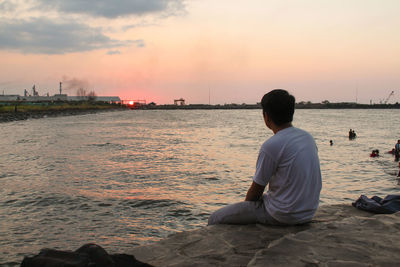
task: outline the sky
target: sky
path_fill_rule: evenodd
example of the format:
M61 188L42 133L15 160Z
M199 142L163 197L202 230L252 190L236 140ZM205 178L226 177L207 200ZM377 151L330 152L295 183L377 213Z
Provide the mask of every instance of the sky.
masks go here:
M396 0L113 0L0 0L0 94L23 94L26 88L30 93L33 84L40 95L59 93L59 83L63 82L63 93L74 96L79 88L94 92L100 96L118 96L124 100L143 100L160 104L172 104L174 99L184 98L187 104L204 104L257 103L265 93L274 88L284 88L296 97L296 101L379 103L389 98L388 103L400 102L400 1Z

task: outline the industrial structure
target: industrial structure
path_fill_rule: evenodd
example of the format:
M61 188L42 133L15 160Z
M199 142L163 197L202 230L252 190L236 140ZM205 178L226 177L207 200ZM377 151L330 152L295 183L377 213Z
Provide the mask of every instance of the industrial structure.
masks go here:
M55 94L51 96L47 93L46 95L40 96L34 84L32 88L32 93L28 92L25 88L23 96L17 95L6 95L3 93L0 97L0 102L18 101L23 102L43 102L66 101L87 101L89 100L101 102L114 103L118 104L122 103L120 97L116 96L70 96L62 93L62 84L60 81L59 86L59 94Z
M394 91L391 91L391 92L388 96L384 101L383 104L387 104L389 100L393 95L394 97Z
M178 99L175 99L174 101L174 105L179 105L184 106L185 104L185 100L182 98Z

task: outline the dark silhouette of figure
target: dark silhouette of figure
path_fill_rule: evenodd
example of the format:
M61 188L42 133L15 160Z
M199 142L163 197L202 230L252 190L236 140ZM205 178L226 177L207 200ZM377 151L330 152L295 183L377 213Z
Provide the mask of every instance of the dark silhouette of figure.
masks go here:
M356 134L354 130L350 129L349 132L349 139L353 139L356 138Z
M400 177L400 161L399 164L399 171L397 176Z
M330 145L332 146L333 145L333 141L331 139L330 141Z
M372 150L372 154L371 152L370 157L379 157L379 151L377 148L376 150Z
M395 145L394 152L395 157L395 161L399 161L400 153L400 141L399 139Z

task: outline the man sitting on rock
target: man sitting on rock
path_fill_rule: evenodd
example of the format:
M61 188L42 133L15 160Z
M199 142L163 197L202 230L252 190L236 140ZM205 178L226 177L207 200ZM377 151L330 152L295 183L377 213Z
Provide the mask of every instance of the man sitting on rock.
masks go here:
M262 145L258 156L255 173L252 184L248 190L245 201L223 207L212 214L208 221L208 225L219 224L251 224L256 223L278 225L292 225L310 222L318 207L320 192L322 184L320 166L316 144L312 136L305 131L292 126L295 103L295 98L286 91L281 89L275 89L264 95L261 102L265 124L275 134ZM263 195L264 189L268 185L268 192Z

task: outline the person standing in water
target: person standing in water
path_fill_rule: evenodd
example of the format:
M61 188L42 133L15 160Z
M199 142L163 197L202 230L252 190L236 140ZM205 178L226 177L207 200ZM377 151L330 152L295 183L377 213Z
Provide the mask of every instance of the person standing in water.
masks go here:
M356 134L354 130L350 129L349 132L349 139L353 139L356 138Z
M399 171L397 176L400 177L400 161L399 164Z
M397 161L399 161L400 153L400 141L399 139L395 145L394 152L396 162Z

